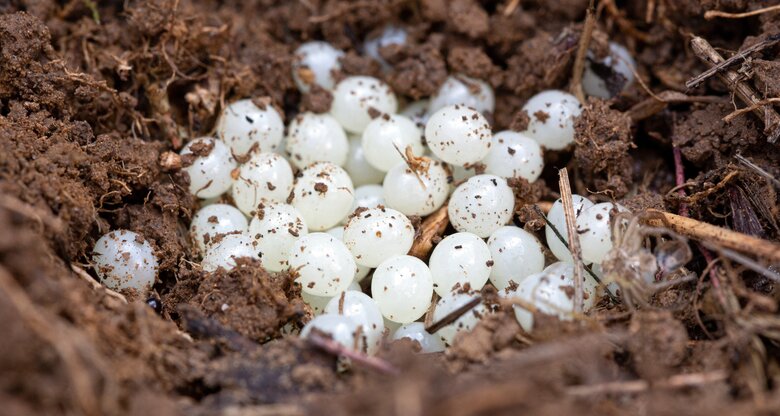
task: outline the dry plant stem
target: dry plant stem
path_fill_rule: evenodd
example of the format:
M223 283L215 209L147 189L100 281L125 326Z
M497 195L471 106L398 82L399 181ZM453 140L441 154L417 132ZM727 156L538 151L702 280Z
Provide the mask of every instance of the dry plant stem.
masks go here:
M738 109L727 115L722 119L724 122L729 123L735 118L740 115L749 112L757 110L760 107L776 103L780 103L780 98L770 98L768 99L762 100L750 106L744 108Z
M399 374L399 370L394 366L381 358L369 356L347 348L333 340L324 337L314 332L307 337L308 342L324 351L337 356L343 356L363 365L383 373L394 375Z
M780 188L780 181L771 174L757 165L752 162L740 154L737 154L735 157L740 163L747 167L751 169L760 175L764 177L774 184L776 187Z
M459 318L481 303L482 299L479 295L467 303L455 310L451 312L447 315L438 321L431 325L425 328L427 333L433 334L441 329L446 326L455 322Z
M408 254L423 260L427 259L431 252L433 247L433 237L442 236L449 223L448 218L448 210L446 204L432 214L427 217L422 223L420 227L420 233L415 239L411 248Z
M566 167L559 170L559 184L562 202L569 239L569 248L574 260L574 314L581 313L584 301L583 282L583 265L579 240L579 235L577 231L575 214L572 197L572 192Z
M571 387L566 390L567 394L575 396L590 396L596 394L607 394L612 393L616 394L637 393L653 389L670 389L691 387L720 382L728 379L728 373L722 370L712 371L712 372L675 375L666 379L658 381L652 383L644 380L621 381Z
M748 253L761 257L773 262L780 262L780 244L747 235L693 219L653 209L647 209L654 217L647 220L648 225L668 228L684 236L701 241L705 241L725 247L739 252Z
M735 251L720 247L704 242L703 245L709 249L717 252L725 257L729 258L774 281L780 283L780 275L754 261L754 260Z
M666 90L654 96L649 97L630 108L627 112L632 121L636 122L646 119L664 110L669 104L686 103L698 103L696 102L710 103L723 102L724 98L716 96L689 96L678 91Z
M710 20L717 18L739 19L754 16L765 13L776 11L780 11L780 5L771 6L759 9L748 12L738 13L731 13L719 11L714 10L708 11L704 14L705 19Z
M700 37L693 37L691 44L693 52L703 61L715 65L715 72L728 88L732 90L736 96L748 106L755 106L753 113L763 121L765 126L764 133L768 136L767 141L774 144L780 137L780 115L770 106L756 106L756 104L762 100L758 93L749 85L741 80L741 75L734 71L721 67L725 61L723 57L704 39ZM686 82L686 87L692 81ZM775 41L780 40L780 35Z
M585 60L596 21L595 4L595 0L589 0L589 4L586 12L586 16L573 67L571 91L584 106L586 101L582 86L582 78L585 67Z
M720 71L724 71L730 67L744 62L750 54L760 51L772 45L780 40L780 36L774 35L751 46L739 52L733 56L725 60L702 38L693 38L702 40L707 44L704 45L707 58L699 57L716 65L685 82L686 88L690 89L696 87L709 78L716 74ZM709 59L710 56L719 58L719 62L715 62Z
M509 1L503 12L504 17L505 16L510 16L516 9L519 5L520 4L520 0L509 0Z
M123 303L128 303L128 302L125 296L104 286L98 282L83 269L80 267L72 264L71 267L72 271L83 280L87 282L91 286L93 290L97 291L104 290L106 294L112 297L117 299Z

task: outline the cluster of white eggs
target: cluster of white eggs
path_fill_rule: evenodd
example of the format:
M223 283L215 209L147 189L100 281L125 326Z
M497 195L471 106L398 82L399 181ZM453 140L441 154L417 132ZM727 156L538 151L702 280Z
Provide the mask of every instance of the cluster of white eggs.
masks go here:
M535 235L511 224L516 200L505 179L518 176L534 182L543 170L542 148L561 150L573 142L573 123L581 108L575 97L561 91L545 91L530 99L524 108L531 115L527 132L493 132L485 116L495 109L493 90L485 82L458 75L450 77L431 100L410 103L399 111L399 101L386 83L364 75L335 80L343 53L325 42L310 42L298 48L292 74L300 90L305 93L315 84L332 92L333 99L329 114L300 113L285 127L281 114L271 105L244 99L228 105L219 118L214 136L190 140L180 153L190 179L189 192L201 199L201 209L193 216L190 231L204 271L235 268L237 258L256 258L268 272L291 271L300 285L303 296L316 315L301 331L302 337L314 330L324 332L346 347L376 352L388 327L396 338L416 339L424 352L441 351L459 332L471 330L490 309L481 304L432 335L419 320L432 308L434 322L469 303L486 284L493 284L503 295L521 297L545 312L570 319L573 301L564 288L573 283L571 257L565 246L547 229L546 238L551 251L562 261L545 267L544 248ZM157 262L150 244L131 231L115 231L98 240L93 259L98 276L110 288L148 290L155 281ZM616 208L575 196L584 258L589 263L599 263L611 246L610 213ZM449 201L447 209L454 232L437 243L427 263L408 254L416 236L411 216L427 216ZM452 171L482 161L487 171L453 184ZM406 39L395 29L383 32L376 45L366 44L366 51ZM565 235L566 226L559 201L548 215L552 224ZM517 318L525 329L532 330L530 312L517 308ZM595 282L587 283L588 307L596 300ZM370 296L363 293L359 283L371 274Z

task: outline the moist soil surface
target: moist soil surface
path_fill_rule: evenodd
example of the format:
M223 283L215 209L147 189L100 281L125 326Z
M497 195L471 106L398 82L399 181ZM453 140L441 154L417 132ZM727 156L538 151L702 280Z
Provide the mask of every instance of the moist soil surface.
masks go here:
M379 354L385 369L338 357L290 334L312 317L289 273L269 274L257 263L245 261L232 271L202 272L187 229L199 202L187 192L188 178L165 152L177 152L188 139L211 134L218 114L228 102L244 97L276 106L289 121L301 111L326 112L332 96L319 88L301 96L291 77L292 51L303 41L322 39L346 51L338 77L364 73L382 78L406 101L430 96L452 72L483 79L496 89L495 129L523 130L531 116L520 110L527 98L544 89L569 89L588 1L394 0L209 1L205 0L93 1L9 0L0 3L0 317L0 414L214 414L237 415L362 414L447 415L498 414L768 414L780 411L778 388L780 327L775 268L758 257L759 272L690 240L668 253L656 240L656 256L681 254L689 280L648 292L635 291L613 299L604 296L587 316L565 324L539 315L534 334L523 333L506 304L444 353L422 356L411 342L387 343ZM569 168L573 191L599 201L619 201L639 215L648 208L670 212L774 242L780 238L777 190L780 176L780 144L767 143L764 123L753 111L723 119L743 104L717 76L688 91L684 82L710 68L691 51L690 37L703 36L725 57L780 33L780 12L730 19L704 19L708 10L742 13L777 3L757 0L598 0L597 22L589 43L593 56L604 56L609 41L625 45L636 59L639 79L611 100L590 99L576 126L576 144L560 152L546 152L543 177L533 184L516 179L517 224L536 231L544 223L530 204L546 204L558 198L558 168ZM103 233L120 228L141 233L160 257L159 277L152 293L111 293L95 283L89 259L92 246ZM780 46L773 44L751 54L733 68L765 100L780 94ZM390 70L361 55L362 41L391 24L408 30L408 44L381 49Z

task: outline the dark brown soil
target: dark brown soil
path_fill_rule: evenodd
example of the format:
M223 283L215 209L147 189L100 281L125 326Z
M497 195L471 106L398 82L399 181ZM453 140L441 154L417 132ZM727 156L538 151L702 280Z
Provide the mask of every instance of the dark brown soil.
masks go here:
M694 257L685 267L700 278L657 293L635 308L601 299L598 308L582 321L563 323L537 316L542 328L531 336L520 329L510 310L492 315L445 354L419 356L409 342L386 345L379 355L400 372L394 376L339 359L287 334L311 316L289 274L270 275L252 261L231 272L201 272L186 229L198 202L186 192L189 178L161 154L179 151L186 138L209 134L224 104L238 98L262 99L283 110L287 121L303 110L326 112L332 96L317 88L302 97L291 79L292 51L304 40L323 39L347 51L340 75L369 74L383 78L407 101L429 96L455 71L488 81L496 91L495 129L523 129L529 118L519 109L532 94L547 88L569 89L588 0L518 2L483 0L374 0L242 1L172 0L86 1L11 0L0 3L0 231L0 414L360 414L770 414L780 411L778 290L774 281L725 257L709 269L707 258L718 254L692 246ZM601 1L591 47L601 57L609 40L619 42L632 51L645 86L636 83L611 101L592 100L577 122L577 144L571 149L545 154L546 170L538 182L515 181L517 224L536 231L543 222L528 204L556 199L558 168L569 167L574 191L601 200L618 200L636 211L648 208L685 212L693 218L773 241L780 239L778 192L780 144L767 144L763 122L751 112L723 121L740 104L716 77L687 92L683 83L707 68L688 47L690 33L704 37L725 56L780 32L778 12L740 19L703 19L705 11L745 12L778 3L756 0ZM152 294L124 293L130 303L89 283L89 250L102 234L117 227L138 231L150 241L160 258L160 278ZM780 45L757 52L736 67L765 99L780 95ZM393 68L388 72L361 54L362 40L390 22L408 29L410 44L380 51ZM676 184L673 145L681 150L685 196L672 191ZM682 93L704 98L660 104L649 94ZM160 314L145 303L149 295L163 302ZM632 120L645 101L657 110Z

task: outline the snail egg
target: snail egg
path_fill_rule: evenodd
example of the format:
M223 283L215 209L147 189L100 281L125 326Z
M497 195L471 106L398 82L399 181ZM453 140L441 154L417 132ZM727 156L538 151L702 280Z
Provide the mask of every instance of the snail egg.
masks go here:
M354 190L352 182L348 174L340 166L327 162L318 162L304 169L296 180L293 191L294 195L292 204L302 215L309 229L315 231L322 231L333 227L349 214L354 198Z
M363 266L356 263L356 273L354 278L354 282L360 282L369 274L372 269L369 267ZM333 236L343 242L344 228L343 226L339 226L332 228L325 232ZM359 285L357 290L360 290Z
M354 256L357 264L369 267L374 267L391 257L406 254L411 247L414 239L415 231L410 220L402 213L389 208L372 208L363 211L351 218L344 229L343 241Z
M360 136L354 136L349 139L350 147L348 157L346 162L344 168L349 174L353 181L355 187L371 184L381 184L386 173L379 170L372 166L365 158L365 154L362 147L362 140Z
M435 333L446 343L452 345L457 334L463 332L470 332L489 311L481 302L469 311L460 316L457 320L450 324L445 326ZM441 297L436 304L433 315L433 322L437 322L456 310L462 307L472 301L476 295L471 293L459 293L453 292Z
M392 321L402 323L409 323L415 321L425 314L431 302L431 297L433 293L433 283L430 270L427 265L418 258L406 255L402 255L387 259L378 266L374 272L371 284L371 293L384 317Z
M397 210L408 216L416 215L423 216L433 213L443 205L447 198L450 188L448 181L448 174L442 163L429 159L429 164L426 170L415 173L407 166L405 162L401 162L392 168L385 177L383 184L384 195L387 206Z
M211 273L221 267L226 270L230 270L236 266L236 259L246 257L260 260L261 256L260 251L256 248L256 244L246 233L240 233L220 236L208 245L206 252L201 262L202 269Z
M629 51L624 46L611 42L609 44L609 55L598 61L594 60L591 53L589 53L588 65L585 68L582 79L582 87L584 92L588 95L606 99L610 98L632 84L634 80L634 72L633 70L636 66L635 62ZM598 67L609 69L613 74L606 74L607 78L612 77L620 77L618 81L619 85L608 85L603 73L597 74Z
M470 107L483 114L493 113L495 108L495 96L492 87L482 80L471 78L464 75L457 75L453 76L449 76L430 101L429 111L432 113L450 105L458 105Z
M494 135L490 151L483 161L487 173L507 178L520 177L532 182L538 179L542 172L544 165L542 150L537 142L521 133L510 131L503 131Z
M504 226L493 232L487 242L494 263L490 275L490 280L499 291L504 290L513 283L519 283L529 275L541 272L544 268L545 260L542 245L534 235L518 227L512 226Z
M189 192L202 199L217 197L229 190L232 184L231 172L236 167L236 163L227 147L220 141L205 137L193 140L186 144L180 153L183 156L192 155L193 159L191 164L182 169L188 173L190 179Z
M231 205L215 203L201 208L193 217L190 226L190 234L198 249L202 253L206 252L207 245L207 241L223 234L240 233L248 230L248 223L246 217L237 209Z
M281 155L274 153L260 153L254 155L238 169L231 193L236 206L247 215L252 216L261 202L285 202L293 188L293 176L292 169L289 164Z
M470 233L460 232L448 236L436 245L431 255L429 263L436 293L443 297L448 295L451 291L468 286L474 290L480 290L485 284L490 276L493 263L490 250L485 242L477 236Z
M476 175L456 188L451 197L448 207L449 218L454 228L458 231L473 233L482 238L488 237L496 230L510 221L514 210L514 195L512 190L507 184L505 179L494 175Z
M577 217L577 228L579 235L582 259L587 263L601 263L606 255L613 248L612 237L612 229L610 220L613 212L627 212L627 209L619 205L610 203L600 203L592 206L583 211L581 215Z
M349 143L345 132L336 119L327 114L316 114L308 112L296 117L289 126L286 141L286 149L290 156L290 160L297 168L301 169L315 162L329 162L341 166L345 164L349 151Z
M108 288L117 290L128 289L134 289L142 293L149 291L155 282L158 266L158 261L151 245L139 234L126 230L116 230L103 235L95 244L92 255L93 266L101 282Z
M356 266L353 256L342 242L330 234L316 232L301 237L296 240L290 250L291 254L288 262L291 269L297 272L299 278L295 280L301 284L303 292L318 296L334 296L340 292L345 291L354 279Z
M492 136L491 128L484 116L472 108L459 105L450 105L442 108L431 115L425 128L425 137L427 145L434 154L445 162L455 165L463 165L476 163L482 160L490 151Z
M371 120L371 110L381 113L394 114L397 110L397 100L394 93L388 85L378 79L367 76L352 76L344 79L338 83L333 93L333 100L331 108L331 113L347 131L355 133L362 133Z
M566 262L573 263L573 259L570 252L555 234L550 224L545 226L545 235L547 244L553 254L560 260ZM555 227L568 243L569 237L566 224L565 216L561 199L555 201L547 215L547 220ZM572 194L573 209L575 214L576 219L587 209L594 205L591 201L580 195Z
M362 350L363 345L360 339L355 339L358 331L359 324L349 317L342 315L328 314L324 314L315 317L304 326L300 334L300 338L308 338L314 329L315 330L327 335L331 339L341 345L351 350Z
M301 45L295 50L292 74L294 80L299 90L303 93L307 93L314 83L327 90L333 89L334 83L333 73L341 69L339 60L344 56L344 52L335 48L327 42L317 41L312 41Z
M301 215L295 208L287 204L271 203L259 207L249 226L249 236L255 239L256 247L262 254L262 264L269 271L276 272L286 269L291 247L298 237L308 234L308 229Z
M415 341L419 344L421 353L430 353L441 352L445 350L445 345L442 340L438 336L428 333L425 329L425 325L420 322L413 322L408 324L403 325L396 330L393 335L393 340L409 339Z
M232 103L223 110L216 125L216 133L218 138L228 145L233 155L244 156L251 152L272 152L276 150L283 137L284 131L284 124L278 111L270 104L264 105L262 109L255 104L249 99L244 99Z
M345 292L341 292L334 296L319 296L311 295L306 292L301 291L301 296L304 302L311 307L314 314L316 316L324 313L325 308L331 299L340 296L340 294ZM354 281L348 286L347 291L361 291L360 285L355 281Z
M412 120L402 115L382 115L369 122L362 134L362 145L366 160L378 170L387 171L404 160L401 155L409 145L415 155L422 155L425 149L422 143L422 132Z
M546 149L557 150L563 149L574 142L574 119L582 112L582 107L575 96L559 90L547 90L533 96L523 107L530 119L527 130L523 133L535 140Z
M338 315L346 316L350 318L362 327L361 335L366 338L364 343L367 347L368 354L374 354L379 348L384 331L384 324L383 317L375 301L370 297L359 291L346 291L339 295L332 298L325 307L325 314Z

